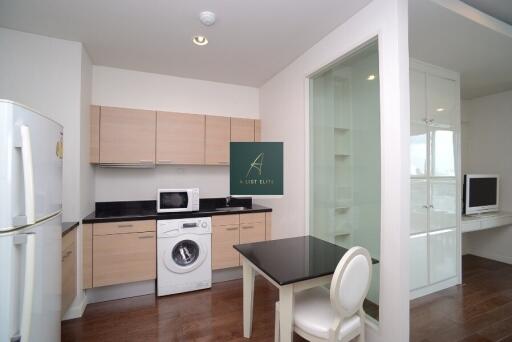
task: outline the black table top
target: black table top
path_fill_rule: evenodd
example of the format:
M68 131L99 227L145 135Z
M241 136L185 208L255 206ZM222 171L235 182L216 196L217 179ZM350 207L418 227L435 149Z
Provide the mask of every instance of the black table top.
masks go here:
M333 274L337 265L342 257L348 250L332 243L310 236L298 237L236 245L233 247L252 263L272 279L280 285L284 285L328 275ZM377 264L377 260L373 259L372 262Z

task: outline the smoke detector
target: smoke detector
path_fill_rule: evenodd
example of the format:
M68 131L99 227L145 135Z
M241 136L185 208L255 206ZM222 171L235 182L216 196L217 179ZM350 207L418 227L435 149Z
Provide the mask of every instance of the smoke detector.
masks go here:
M202 24L206 26L210 26L214 24L216 20L216 14L210 11L204 11L199 14L199 18Z

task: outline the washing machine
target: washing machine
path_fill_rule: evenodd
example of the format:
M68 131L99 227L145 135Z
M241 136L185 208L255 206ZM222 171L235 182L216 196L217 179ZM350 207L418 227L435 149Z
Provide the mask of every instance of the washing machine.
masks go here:
M157 295L160 296L197 290L211 287L212 270L211 267L211 217L201 217L197 218L164 220L157 221Z

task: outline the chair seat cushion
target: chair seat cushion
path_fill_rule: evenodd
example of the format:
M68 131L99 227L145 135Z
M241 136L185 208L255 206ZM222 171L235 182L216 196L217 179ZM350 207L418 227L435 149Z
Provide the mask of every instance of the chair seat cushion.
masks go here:
M329 290L323 287L316 287L295 294L294 317L294 323L296 327L309 334L326 340L329 336L329 330L335 317L335 312L332 308L330 301L330 297ZM343 322L339 338L349 334L360 327L361 322L360 318L357 314L349 318L346 318Z

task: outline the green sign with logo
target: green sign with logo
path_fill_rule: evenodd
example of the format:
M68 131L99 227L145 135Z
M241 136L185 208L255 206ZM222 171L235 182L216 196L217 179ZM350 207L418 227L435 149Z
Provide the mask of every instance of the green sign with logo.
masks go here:
M283 142L231 142L230 147L230 195L272 196L283 196Z

